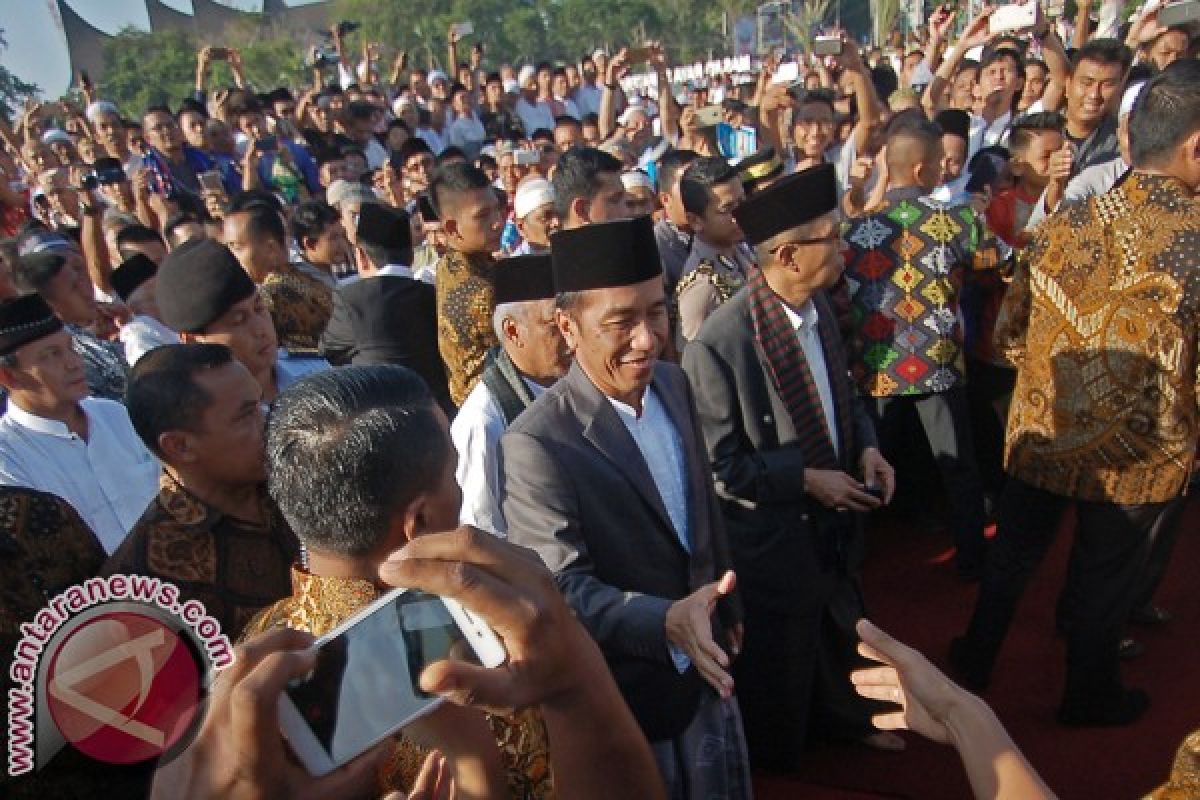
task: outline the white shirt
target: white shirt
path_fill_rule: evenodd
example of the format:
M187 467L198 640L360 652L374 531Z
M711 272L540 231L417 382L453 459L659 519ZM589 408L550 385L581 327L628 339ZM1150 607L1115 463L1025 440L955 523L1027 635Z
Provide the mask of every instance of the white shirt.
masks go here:
M810 298L797 311L783 304L786 315L796 331L804 357L818 393L826 425L835 453L841 452L836 420L836 414L832 391L818 328L819 314L813 302Z
M475 386L464 401L451 425L451 437L458 454L456 478L462 492L460 523L476 527L501 537L506 537L507 528L500 506L500 466L498 457L499 441L507 427L502 408L482 379ZM527 379L521 378L536 400L546 389Z
M1012 112L1004 112L989 125L983 116L972 113L970 119L968 159L985 146L1003 145L1007 143L1009 128L1012 118Z
M608 399L637 445L646 463L678 537L685 550L691 551L687 507L686 470L681 439L677 430L653 388L647 387L643 400L643 409L640 418L632 407L610 397Z
M118 335L124 347L126 362L132 367L147 352L161 346L181 343L177 333L152 316L138 314L134 316L130 322L120 327Z
M530 137L538 128L553 131L555 126L553 113L549 105L541 100L530 103L522 96L517 102L514 110L521 121L526 137Z
M10 399L7 412L0 419L0 484L31 488L52 493L69 502L91 528L108 553L113 553L159 491L160 465L135 432L124 406L114 401L88 397L79 402L88 422L87 441L73 433L60 421L38 417L21 409Z

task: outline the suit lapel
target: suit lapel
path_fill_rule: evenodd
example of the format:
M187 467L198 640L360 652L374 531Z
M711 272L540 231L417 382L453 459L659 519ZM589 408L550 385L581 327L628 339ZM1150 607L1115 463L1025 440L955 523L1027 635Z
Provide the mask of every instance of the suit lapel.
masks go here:
M845 359L833 306L825 292L820 292L813 296L818 312L818 329L826 365L826 377L830 385L830 392L833 402L835 419L832 424L838 432L839 444L838 460L844 468L851 460L849 453L853 452L852 432L850 424L850 398L846 390L848 383L848 369Z
M566 379L573 395L575 408L583 427L583 434L590 444L606 458L659 518L661 532L666 535L682 550L673 525L648 467L637 445L606 396L601 393L575 361L571 367Z

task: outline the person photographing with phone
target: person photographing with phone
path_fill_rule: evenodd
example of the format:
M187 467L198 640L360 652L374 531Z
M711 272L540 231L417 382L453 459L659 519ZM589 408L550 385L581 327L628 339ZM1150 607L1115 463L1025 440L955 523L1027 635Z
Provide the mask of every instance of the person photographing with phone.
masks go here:
M462 496L455 480L455 458L447 421L420 376L402 367L347 367L303 378L290 392L280 397L267 425L268 490L308 553L307 568L293 568L293 595L265 610L247 625L247 636L282 624L320 636L384 594L379 571L390 553L423 534L456 526ZM548 797L552 780L546 765L546 736L542 720L535 714L487 719L477 711L446 707L408 726L396 742L380 789L409 789L429 748L436 748L451 760L459 797Z

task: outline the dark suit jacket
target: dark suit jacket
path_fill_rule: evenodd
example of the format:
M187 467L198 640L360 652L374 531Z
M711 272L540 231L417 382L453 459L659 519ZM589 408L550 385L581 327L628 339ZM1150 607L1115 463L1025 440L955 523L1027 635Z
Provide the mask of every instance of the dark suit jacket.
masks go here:
M454 411L450 401L445 370L437 345L435 288L431 285L399 275L381 275L361 279L339 287L334 294L331 318L320 341L321 352L333 366L394 364L411 368L425 380L434 396L449 415Z
M745 288L711 314L684 352L683 366L692 387L718 493L721 498L730 544L739 573L739 589L756 602L786 613L803 597L811 596L812 585L826 580L814 547L815 528L831 513L804 494L805 459L796 442L796 428L768 373L766 357L754 334L749 293ZM853 441L840 443L839 458L842 470L856 476L862 451L877 444L873 423L855 394L852 408L835 408L836 415L851 414ZM823 293L815 296L821 338L841 341L833 307ZM830 381L850 381L849 375L829 375Z
M680 675L671 658L665 633L667 607L720 576L731 564L688 383L677 366L659 363L652 384L679 433L687 471L690 554L680 543L644 458L613 407L577 364L518 417L501 440L503 511L511 541L535 549L552 571L570 606L602 648L618 685L651 742L675 736L691 721L704 685L693 666ZM716 635L723 638L723 628L741 618L736 600L722 604Z

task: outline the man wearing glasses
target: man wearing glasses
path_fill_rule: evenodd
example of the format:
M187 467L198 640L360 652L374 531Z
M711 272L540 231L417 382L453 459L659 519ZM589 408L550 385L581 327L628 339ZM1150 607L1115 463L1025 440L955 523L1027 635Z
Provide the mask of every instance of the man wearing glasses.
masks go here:
M870 418L854 394L834 313L826 292L843 273L842 242L835 168L827 163L787 177L744 201L733 214L755 252L761 269L751 273L746 288L714 311L684 351L683 364L694 394L746 612L744 649L733 667L753 766L787 771L796 767L810 725L821 738L857 741L889 750L903 745L893 735L873 733L869 707L855 696L846 676L854 651L853 622L863 611L858 577L862 545L861 514L890 501L894 486L894 471L880 454Z

